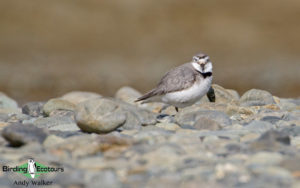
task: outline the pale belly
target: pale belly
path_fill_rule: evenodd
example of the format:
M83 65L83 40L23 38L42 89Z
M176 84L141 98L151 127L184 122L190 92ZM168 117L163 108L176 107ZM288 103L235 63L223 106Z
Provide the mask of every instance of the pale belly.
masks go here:
M183 91L179 91L166 94L167 95L162 96L161 101L165 103L173 105L177 107L181 108L192 105L193 104L199 100L205 95L206 95L211 85L212 81L212 77L204 79L200 82L201 81L197 81L194 85L187 89Z

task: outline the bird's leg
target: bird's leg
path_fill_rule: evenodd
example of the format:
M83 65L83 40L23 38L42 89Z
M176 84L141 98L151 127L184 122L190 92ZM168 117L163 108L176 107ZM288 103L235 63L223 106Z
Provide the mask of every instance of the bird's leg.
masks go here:
M160 113L171 105L167 104L166 104L159 110L159 114Z
M169 115L167 114L162 114L161 112L170 106L169 104L165 104L158 112L159 113L157 117L156 118L160 120L160 119L164 119L163 118Z
M176 112L178 112L178 107L175 107Z

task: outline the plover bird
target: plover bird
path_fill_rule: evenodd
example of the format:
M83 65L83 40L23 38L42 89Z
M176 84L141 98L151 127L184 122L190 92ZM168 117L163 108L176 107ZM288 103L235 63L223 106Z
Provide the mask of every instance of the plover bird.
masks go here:
M212 64L208 56L202 53L194 56L191 62L182 65L174 68L165 74L156 87L144 95L138 98L135 102L142 101L142 103L157 102L161 102L166 104L175 106L176 111L178 112L178 108L183 108L189 106L193 104L206 95L209 90L213 91L211 87L212 81Z

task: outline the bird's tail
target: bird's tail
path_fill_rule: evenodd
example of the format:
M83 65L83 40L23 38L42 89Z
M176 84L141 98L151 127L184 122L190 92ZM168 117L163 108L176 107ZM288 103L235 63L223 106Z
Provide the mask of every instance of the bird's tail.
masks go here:
M140 97L133 102L136 102L143 101L142 103L144 103L144 101L145 100L150 98L154 96L156 96L156 90L152 90L150 91L144 95Z

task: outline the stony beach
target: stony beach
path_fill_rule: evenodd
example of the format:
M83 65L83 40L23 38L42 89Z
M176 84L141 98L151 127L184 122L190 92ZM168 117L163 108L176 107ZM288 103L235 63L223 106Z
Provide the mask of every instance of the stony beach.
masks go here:
M0 92L0 166L8 165L14 167L27 162L28 158L32 158L36 161L47 166L64 167L64 172L43 174L36 180L52 181L51 187L111 187L115 188L148 187L185 187L189 188L204 187L221 188L225 187L252 188L300 187L300 98L290 99L276 97L267 91L256 89L252 89L240 95L234 90L224 88L218 85L213 85L216 101L210 103L206 96L195 105L182 109L177 113L172 106L162 110L163 105L159 103L140 104L133 101L142 94L131 87L123 87L118 90L113 97L105 97L93 92L74 91L48 101L30 102L20 106L15 100ZM12 172L3 172L1 167L0 176L0 187L22 187L13 182L29 180L26 176Z

